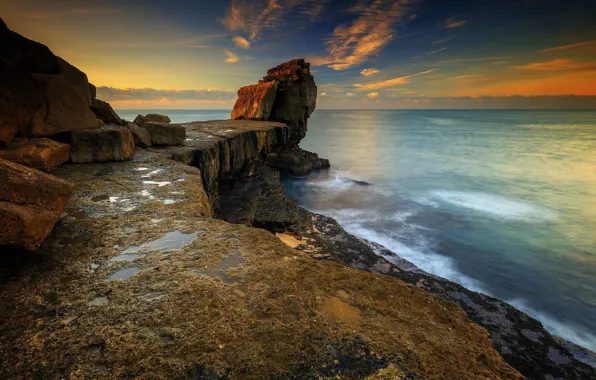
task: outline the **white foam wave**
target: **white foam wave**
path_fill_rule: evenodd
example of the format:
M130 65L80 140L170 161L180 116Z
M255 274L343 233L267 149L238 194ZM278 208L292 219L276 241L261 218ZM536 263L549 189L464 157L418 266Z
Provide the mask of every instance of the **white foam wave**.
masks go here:
M425 271L450 280L459 283L469 289L479 292L486 293L479 282L459 272L454 262L451 258L437 254L427 247L425 247L425 243L421 241L419 246L408 246L397 239L355 223L343 225L348 232L365 239L382 245L402 258L411 262L421 269ZM385 258L391 261L391 256Z
M552 334L563 338L593 351L596 351L596 336L590 333L583 331L579 328L574 327L571 323L562 322L543 312L537 311L528 306L527 302L523 299L518 299L506 301L506 302L518 309L538 320L543 324L544 328Z
M532 204L524 201L487 193L438 190L429 193L430 198L443 202L473 210L497 216L504 219L533 221L540 220L549 220L557 218L557 214L550 210Z

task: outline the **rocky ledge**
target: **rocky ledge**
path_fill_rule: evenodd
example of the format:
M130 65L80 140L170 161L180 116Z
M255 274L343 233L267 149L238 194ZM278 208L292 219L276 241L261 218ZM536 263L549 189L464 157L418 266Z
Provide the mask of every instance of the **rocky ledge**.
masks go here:
M53 174L76 185L75 192L54 230L34 255L5 248L0 279L0 335L4 338L0 353L0 377L5 378L53 378L70 377L107 378L140 376L155 378L342 378L522 378L494 351L487 331L474 324L458 306L398 279L357 270L338 263L314 260L309 254L289 247L268 231L212 219L220 182L261 171L268 153L280 148L290 132L284 125L269 122L223 121L185 124L187 136L186 147L155 147L137 152L131 161L64 165Z

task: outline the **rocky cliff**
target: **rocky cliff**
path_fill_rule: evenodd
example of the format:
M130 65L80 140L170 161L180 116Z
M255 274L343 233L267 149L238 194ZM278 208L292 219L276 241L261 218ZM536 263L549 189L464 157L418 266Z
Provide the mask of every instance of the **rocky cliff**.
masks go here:
M307 121L316 108L317 96L317 88L310 70L310 64L303 59L295 59L277 66L267 71L267 75L257 84L243 87L238 91L238 98L231 115L232 119L261 120L278 121L286 124L290 129L289 141L284 149L269 156L269 165L285 172L295 175L305 175L312 171L329 167L328 160L319 158L317 154L305 151L298 147L300 140L305 137L307 130Z

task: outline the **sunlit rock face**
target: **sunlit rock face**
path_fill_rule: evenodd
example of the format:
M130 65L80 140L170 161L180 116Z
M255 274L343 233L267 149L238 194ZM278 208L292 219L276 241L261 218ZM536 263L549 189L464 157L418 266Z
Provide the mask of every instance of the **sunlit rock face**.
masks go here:
M295 59L268 70L267 75L257 84L244 87L238 91L238 98L231 116L234 119L262 120L277 121L285 123L290 127L290 145L297 146L300 141L306 134L308 119L316 107L317 89L314 79L310 72L310 64L303 59Z

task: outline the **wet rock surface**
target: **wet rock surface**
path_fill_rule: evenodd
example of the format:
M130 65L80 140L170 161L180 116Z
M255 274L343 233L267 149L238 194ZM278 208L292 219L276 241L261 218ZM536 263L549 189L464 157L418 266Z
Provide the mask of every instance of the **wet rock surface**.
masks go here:
M187 146L151 148L137 152L132 160L116 163L66 164L54 173L78 186L58 225L34 256L11 250L3 252L5 264L0 270L0 333L4 339L0 351L0 378L48 378L71 377L102 378L150 377L157 378L360 378L369 376L397 378L522 378L493 350L488 334L469 320L456 305L397 279L357 270L329 261L316 261L307 253L292 249L266 230L211 219L212 202L203 186L203 172L213 168L213 174L240 173L247 176L258 171L250 162L255 152L260 168L278 134L283 137L284 127L242 124L220 122L189 125Z
M0 252L9 250L8 246L17 247L26 250L35 250L48 235L62 212L73 191L74 186L69 182L6 160L0 159Z
M134 153L135 147L135 143L132 133L128 128L114 125L106 125L99 128L79 131L73 131L71 134L71 161L74 163L83 163L113 161L123 161L131 158Z
M6 148L0 148L0 158L12 161L29 167L48 172L66 162L70 159L70 145L61 143L45 138L18 138L13 140L11 144Z

